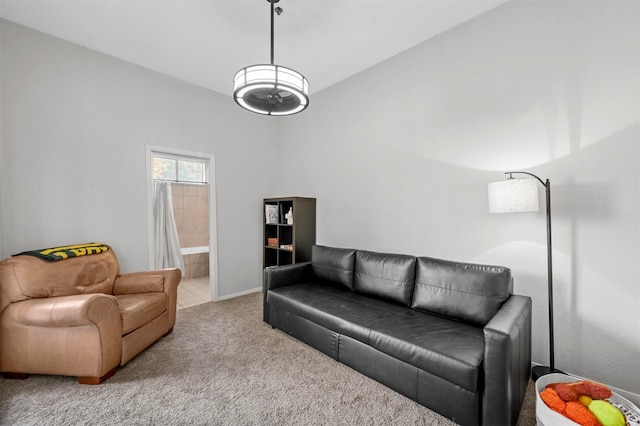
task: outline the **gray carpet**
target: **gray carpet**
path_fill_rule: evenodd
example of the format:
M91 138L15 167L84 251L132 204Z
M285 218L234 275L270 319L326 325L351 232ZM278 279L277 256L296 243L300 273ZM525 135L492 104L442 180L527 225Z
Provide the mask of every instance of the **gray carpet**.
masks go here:
M367 425L450 425L454 423L263 323L261 294L257 293L225 301L205 304L178 311L178 319L173 333L159 341L131 361L106 382L98 386L79 385L75 378L34 375L25 380L0 380L0 423L15 425L109 425L116 424L139 425ZM535 414L533 388L531 382L518 425L522 426L535 425Z

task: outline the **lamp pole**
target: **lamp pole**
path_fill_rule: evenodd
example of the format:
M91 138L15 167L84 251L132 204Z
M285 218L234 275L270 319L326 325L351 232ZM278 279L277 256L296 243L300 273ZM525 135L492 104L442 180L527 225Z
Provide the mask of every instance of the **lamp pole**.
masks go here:
M550 184L549 179L543 180L532 173L519 171L512 172L504 172L509 175L516 174L525 174L533 177L539 181L545 188L546 196L546 212L547 234L547 254L548 276L548 304L549 326L549 360L550 364L549 367L540 365L532 368L532 377L535 382L540 377L547 374L560 371L555 369L554 356L554 337L553 314L553 282L552 259L552 245L551 222L551 207Z

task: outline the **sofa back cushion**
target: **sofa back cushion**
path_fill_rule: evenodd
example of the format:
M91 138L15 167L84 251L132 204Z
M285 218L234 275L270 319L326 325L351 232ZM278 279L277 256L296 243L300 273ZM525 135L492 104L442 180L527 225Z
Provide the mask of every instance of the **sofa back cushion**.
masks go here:
M90 293L101 293L112 294L113 286L116 276L120 273L118 261L112 249L99 254L93 254L56 261L47 261L28 255L22 255L11 257L0 262L0 281L2 293L2 307L10 303L31 298L39 298L72 295Z
M354 290L358 292L371 295L393 301L407 306L411 305L415 274L415 257L407 255L378 253L358 250L356 254L354 285Z
M490 320L510 296L512 289L511 271L504 267L456 262L424 257L417 258L415 288L411 307L413 308L483 326Z
M356 251L354 249L336 248L317 245L312 246L312 268L314 275L322 281L327 281L336 283L347 287L353 290L353 283L355 256Z

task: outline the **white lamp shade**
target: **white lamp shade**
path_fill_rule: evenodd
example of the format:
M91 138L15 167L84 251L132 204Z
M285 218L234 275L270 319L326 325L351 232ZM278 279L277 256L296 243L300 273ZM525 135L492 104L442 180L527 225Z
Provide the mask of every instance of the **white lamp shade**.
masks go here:
M488 185L489 209L491 213L526 212L539 210L538 189L536 179L531 178L523 179L512 179L490 183Z

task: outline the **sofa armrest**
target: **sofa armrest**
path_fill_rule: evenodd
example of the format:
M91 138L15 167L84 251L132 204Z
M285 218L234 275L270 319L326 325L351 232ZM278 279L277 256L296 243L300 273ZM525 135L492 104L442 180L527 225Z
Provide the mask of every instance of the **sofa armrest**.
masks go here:
M516 425L519 413L529 380L531 365L531 330L532 304L530 296L511 295L492 319L484 327L485 348L484 353L484 388L482 400L482 424Z
M265 268L263 274L263 321L269 323L269 305L267 302L267 294L270 289L292 285L304 282L310 277L312 273L311 262L301 262L296 264L277 266Z
M263 290L266 295L268 290L276 288L300 283L308 279L311 273L311 262L301 262L296 264L265 268L263 278Z
M114 317L118 319L117 324L121 327L119 308L115 296L98 293L24 300L13 303L6 309L4 319L26 326L51 327L70 327L95 324L99 326L106 319ZM119 336L123 333L120 327Z

